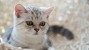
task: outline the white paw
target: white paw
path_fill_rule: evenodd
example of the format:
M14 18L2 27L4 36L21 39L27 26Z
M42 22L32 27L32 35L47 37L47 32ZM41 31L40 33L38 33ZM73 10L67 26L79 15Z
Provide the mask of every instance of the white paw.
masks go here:
M55 48L53 47L49 47L48 50L55 50Z

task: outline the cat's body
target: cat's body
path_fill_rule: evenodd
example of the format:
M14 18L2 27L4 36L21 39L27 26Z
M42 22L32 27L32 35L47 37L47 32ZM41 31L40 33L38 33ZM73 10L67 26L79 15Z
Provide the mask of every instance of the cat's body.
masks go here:
M54 28L55 27L51 26L49 28L49 25L48 18L53 8L44 9L44 10L40 8L33 7L26 9L21 5L19 3L17 6L16 4L15 11L15 17L13 26L9 29L8 30L4 36L4 38L3 38L5 42L6 42L13 45L14 46L26 48L28 48L40 50L50 50L51 46L52 48L52 43L51 42L48 38L48 34L50 31L54 32L55 34L55 31L52 31ZM71 35L69 36L73 36L71 32L69 31ZM74 37L70 37L71 39ZM60 31L60 28L59 29Z

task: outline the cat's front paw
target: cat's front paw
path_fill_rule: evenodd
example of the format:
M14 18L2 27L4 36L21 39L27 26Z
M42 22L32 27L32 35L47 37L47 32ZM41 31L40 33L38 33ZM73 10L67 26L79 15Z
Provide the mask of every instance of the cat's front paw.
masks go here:
M0 50L10 50L9 46L5 46L7 45L3 43L0 43Z

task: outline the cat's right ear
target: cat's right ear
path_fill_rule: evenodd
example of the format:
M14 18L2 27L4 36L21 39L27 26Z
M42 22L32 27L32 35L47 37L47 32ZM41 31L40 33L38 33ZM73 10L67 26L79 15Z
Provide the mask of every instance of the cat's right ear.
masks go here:
M15 14L17 17L18 19L20 16L20 14L28 12L27 11L21 4L17 4L15 7Z

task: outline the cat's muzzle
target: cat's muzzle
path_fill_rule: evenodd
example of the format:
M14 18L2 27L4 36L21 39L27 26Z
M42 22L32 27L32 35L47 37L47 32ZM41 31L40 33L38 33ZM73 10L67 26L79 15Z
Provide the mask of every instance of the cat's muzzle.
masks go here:
M38 32L37 32L33 35L38 35Z
M33 29L37 32L40 30L37 28Z

